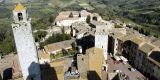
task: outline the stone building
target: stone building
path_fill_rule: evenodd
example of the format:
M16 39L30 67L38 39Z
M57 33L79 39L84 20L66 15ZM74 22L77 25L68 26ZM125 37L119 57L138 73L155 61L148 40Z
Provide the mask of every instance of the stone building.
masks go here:
M14 10L13 11L13 16L14 22L12 24L12 28L14 36L16 47L16 48L18 55L19 60L21 69L22 70L23 78L25 80L41 80L40 68L37 54L37 51L34 38L33 37L31 26L31 20L28 16L26 8L21 4L17 4Z
M88 79L91 80L100 80L104 77L101 76L103 75L102 71L103 67L107 67L103 65L105 65L105 57L103 55L103 49L97 48L91 48L87 50L86 53L88 57L88 65L89 69L87 73L88 73ZM96 57L96 61L95 59Z
M78 22L86 22L87 16L91 14L90 13L84 10L80 11L66 11L59 13L59 14L56 18L53 24L57 26L71 26L73 23ZM72 13L72 17L70 16Z
M102 48L104 52L103 55L104 53L105 60L107 60L108 50L108 35L109 33L108 32L111 27L112 26L108 26L110 25L102 22L93 21L95 22L92 21L94 24L96 28L95 37L95 47L98 48Z
M131 29L126 28L127 33L120 36L121 34L117 34L118 31L115 32L111 31L112 33L109 34L109 42L111 46L108 48L110 52L115 54L115 52L121 53L119 54L122 55L126 58L127 58L130 64L141 72L150 79L154 80L158 80L160 79L159 75L160 75L160 45L160 40L152 40L152 39L137 32ZM114 48L115 43L115 39L117 40L116 42L117 47L117 51L115 51L115 46Z
M65 40L67 41L63 41L55 43L49 44L45 46L44 47L44 51L48 54L56 54L61 53L72 50L72 42L74 42L74 40Z
M78 54L77 57L78 71L80 72L80 76L82 80L87 80L85 79L92 80L104 80L107 78L103 76L102 75L108 70L104 70L104 73L103 70L104 66L105 68L107 67L105 63L105 59L103 55L103 49L92 47L94 48L90 48L86 50L86 54L85 55L81 54Z

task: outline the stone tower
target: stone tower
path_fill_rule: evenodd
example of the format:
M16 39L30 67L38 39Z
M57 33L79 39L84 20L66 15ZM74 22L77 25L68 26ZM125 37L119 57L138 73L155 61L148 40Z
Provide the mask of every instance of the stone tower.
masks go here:
M31 20L28 16L26 8L21 4L17 4L14 10L13 11L13 18L14 20L12 24L12 28L14 36L16 48L18 54L20 65L22 71L23 77L24 80L41 80L40 72L40 68L38 60L37 51L35 43L32 32L31 25Z
M103 24L99 24L97 25L96 26L95 39L95 47L98 48L102 48L103 50L103 52L105 60L107 60L108 50L108 36L107 29L107 25Z

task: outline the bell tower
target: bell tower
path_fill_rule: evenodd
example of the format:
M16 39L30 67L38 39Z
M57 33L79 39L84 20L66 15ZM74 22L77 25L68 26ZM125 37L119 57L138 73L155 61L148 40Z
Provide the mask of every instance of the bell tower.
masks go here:
M19 2L19 5L18 3L13 11L13 18L16 24L17 23L23 22L27 21L28 17L27 11L25 7L21 4Z
M12 24L12 28L15 42L16 48L18 55L20 65L23 76L23 79L26 80L41 80L40 68L37 54L37 51L34 38L32 33L31 24L31 20L28 16L26 8L21 4L19 2L19 5L18 3L13 11L13 18L14 20Z

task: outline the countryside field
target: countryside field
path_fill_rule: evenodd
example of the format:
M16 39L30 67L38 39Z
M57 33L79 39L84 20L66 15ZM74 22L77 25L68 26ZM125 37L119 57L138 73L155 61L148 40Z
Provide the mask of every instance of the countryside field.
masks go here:
M53 18L53 21L56 16L57 16L60 11L69 10L80 10L84 7L79 6L79 4L84 3L88 3L88 0L6 0L1 3L0 4L0 54L7 54L11 52L15 51L15 47L13 37L11 26L12 20L13 22L12 15L12 10L13 10L16 3L20 2L24 4L28 11L29 15L32 19L32 26L33 30L44 29L46 29L51 26L52 22L50 22L50 19Z

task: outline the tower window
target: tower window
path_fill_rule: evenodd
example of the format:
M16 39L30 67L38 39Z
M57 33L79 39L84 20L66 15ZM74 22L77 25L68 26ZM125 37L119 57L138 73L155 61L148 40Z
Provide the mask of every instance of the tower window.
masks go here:
M93 20L97 21L97 17L95 16L94 15Z
M22 13L18 13L18 17L19 21L23 20L23 17Z

